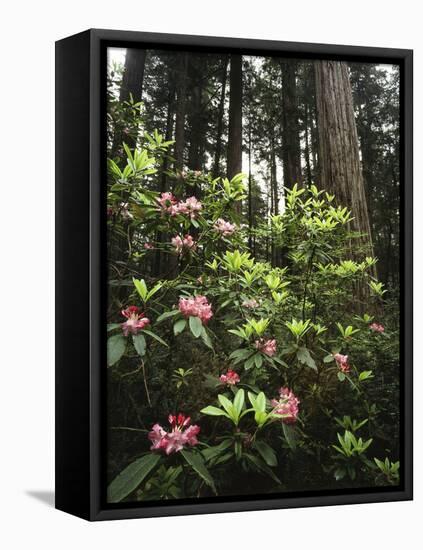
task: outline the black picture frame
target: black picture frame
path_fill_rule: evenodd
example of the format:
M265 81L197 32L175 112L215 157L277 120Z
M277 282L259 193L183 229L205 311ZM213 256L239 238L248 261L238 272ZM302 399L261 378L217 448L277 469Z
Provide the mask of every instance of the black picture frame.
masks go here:
M347 504L408 500L412 499L412 267L412 177L413 143L412 115L413 79L413 54L412 50L353 46L315 44L91 29L56 42L56 508L91 521L130 518ZM401 260L401 483L399 487L341 491L305 492L272 497L252 495L248 498L220 498L172 502L107 505L105 501L104 456L105 451L104 384L102 369L106 347L105 298L105 198L101 187L105 177L105 71L106 47L123 47L132 46L191 51L219 51L313 59L335 59L399 64L400 68Z

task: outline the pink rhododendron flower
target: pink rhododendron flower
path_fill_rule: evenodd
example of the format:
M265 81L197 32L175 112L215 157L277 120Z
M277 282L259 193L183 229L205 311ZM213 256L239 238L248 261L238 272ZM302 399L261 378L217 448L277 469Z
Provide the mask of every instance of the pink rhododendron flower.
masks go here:
M125 336L131 334L135 335L146 326L150 324L150 320L146 317L143 317L144 314L140 312L140 309L136 306L130 306L121 311L122 315L128 320L121 324L122 330Z
M173 237L171 241L173 246L175 247L177 253L179 254L181 253L185 250L190 250L195 248L196 247L196 243L191 235L187 235L182 239L178 234L177 236Z
M234 371L230 369L229 369L226 374L222 374L219 379L222 384L234 385L238 383L240 379L239 375Z
M259 306L259 302L257 300L253 299L248 299L250 300L245 300L242 304L242 306L248 309L253 309Z
M152 243L148 242L147 242L143 244L144 248L144 249L149 250L154 248L154 245Z
M259 338L261 339L255 341L254 345L256 349L257 349L266 355L270 357L274 356L276 354L277 348L276 340L274 339L269 339Z
M219 218L214 224L214 229L223 236L229 236L233 234L236 230L236 225L224 220L225 219Z
M194 176L197 177L201 176L202 174L202 172L198 170L194 171Z
M378 323L372 323L369 327L371 331L379 333L383 333L385 330L384 326Z
M279 399L274 399L270 402L274 408L274 413L282 415L287 415L281 420L287 424L292 424L296 422L299 412L299 400L290 389L286 387L282 387L279 391Z
M178 212L178 201L171 192L163 192L160 197L156 199L158 203L161 210L165 213L175 216Z
M348 355L343 355L339 353L338 353L334 355L334 357L338 367L341 372L346 373L350 372L350 366L348 362Z
M183 201L179 203L177 206L178 213L183 214L190 214L191 219L195 218L198 212L202 210L202 205L200 201L198 201L196 197L192 196Z
M191 316L199 317L203 324L207 324L208 321L212 318L213 314L211 306L208 302L206 297L199 295L195 297L185 298L180 298L178 306L182 314L187 318Z
M159 450L163 451L168 455L180 451L186 446L194 446L198 444L197 436L200 431L200 427L197 425L190 425L191 419L182 414L176 415L169 415L168 420L171 427L171 431L165 431L159 424L155 423L148 435L149 440L152 442L151 450Z

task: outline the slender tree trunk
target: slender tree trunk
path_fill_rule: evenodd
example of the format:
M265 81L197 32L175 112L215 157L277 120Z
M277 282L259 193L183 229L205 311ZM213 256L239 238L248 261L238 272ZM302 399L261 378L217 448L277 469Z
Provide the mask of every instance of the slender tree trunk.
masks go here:
M127 48L126 52L124 68L119 98L119 102L129 101L132 95L133 102L137 103L141 101L147 51L142 49ZM131 135L137 133L137 128L128 128L117 128L113 141L111 153L113 157L119 148L124 140L130 148L135 148L137 139L128 134L128 129Z
M188 162L188 168L197 171L202 169L202 143L205 139L205 133L203 129L204 124L202 78L201 70L202 66L201 60L192 57L190 65L190 86L191 98L189 106L188 120L188 124L190 131L189 139Z
M305 141L304 154L305 158L306 168L307 186L311 186L313 182L312 178L311 163L310 153L309 124L309 111L307 103L305 106L305 121L304 119L305 135L304 137Z
M170 85L169 90L168 97L167 118L166 123L165 140L168 141L172 140L174 121L175 95L175 85L172 76L172 71L169 69L169 76L168 76ZM153 272L156 277L160 275L161 271L161 266L167 255L163 254L160 250L156 248L154 258L154 267ZM167 156L165 156L163 162L163 169L160 184L160 191L164 192L168 190L168 182L166 174L169 162ZM166 234L159 230L156 235L156 242L160 243L165 242L170 237ZM177 262L175 258L171 257L168 261L169 266L172 265L176 266Z
M248 218L249 232L248 243L249 249L251 253L253 252L252 247L252 229L253 225L252 206L252 124L250 119L249 126L248 153Z
M373 255L373 250L368 211L360 158L358 138L353 106L351 87L346 63L337 61L315 61L316 79L316 91L319 138L319 155L321 182L321 187L335 194L338 203L346 206L352 211L353 219L350 226L353 230L364 234L360 241L367 249L367 254Z
M146 54L146 50L128 48L126 51L125 64L120 95L120 102L128 101L132 95L134 102L140 102L142 97L143 81L145 68Z
M180 61L177 74L176 95L175 129L175 143L174 148L175 166L175 170L179 171L183 171L184 161L185 135L186 98L187 86L188 60L188 54L183 52L180 56Z
M230 71L230 92L229 115L228 155L227 158L227 175L229 179L242 171L242 55L231 54Z
M221 88L221 92L219 104L216 142L214 159L212 175L213 175L213 178L218 178L220 171L220 161L222 153L222 138L223 128L224 114L226 91L227 78L228 66L228 56L225 56L223 62L223 66Z
M282 120L283 124L282 145L282 154L284 177L284 186L292 188L294 184L302 185L301 154L299 127L299 117L296 82L296 65L293 61L281 62L282 80Z

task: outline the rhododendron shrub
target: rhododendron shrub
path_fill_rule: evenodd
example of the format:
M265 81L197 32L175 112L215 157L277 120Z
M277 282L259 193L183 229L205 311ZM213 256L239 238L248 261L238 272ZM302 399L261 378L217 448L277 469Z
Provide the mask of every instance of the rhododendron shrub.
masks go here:
M395 310L375 276L375 261L350 228L351 213L331 195L316 187L285 189L284 209L280 214L258 221L252 233L247 225L244 177L241 173L230 180L197 170L173 171L169 143L156 133L141 138L136 150L125 145L117 158L110 159L107 204L109 269L108 276L108 351L107 355L110 501L197 497L242 494L247 486L250 494L303 490L367 487L384 483L377 461L390 448L392 465L398 460L398 368L399 336ZM389 473L387 484L398 478ZM135 459L137 476L133 477Z

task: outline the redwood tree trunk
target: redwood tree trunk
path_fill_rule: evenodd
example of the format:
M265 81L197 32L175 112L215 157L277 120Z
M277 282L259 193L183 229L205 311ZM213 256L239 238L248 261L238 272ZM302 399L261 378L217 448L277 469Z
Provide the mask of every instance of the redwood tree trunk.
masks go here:
M292 188L294 184L302 185L301 154L299 130L299 117L296 82L296 64L291 61L281 63L282 79L282 119L283 127L282 154L284 177L284 186Z
M126 51L125 62L119 98L119 102L129 101L132 95L134 103L141 102L147 50L128 48ZM124 132L124 128L117 128L113 141L111 153L113 157L124 140L130 148L135 148L136 144L136 137L133 137ZM137 134L137 128L131 128L131 134Z
M175 125L175 144L174 148L175 166L176 170L182 171L184 164L185 131L186 101L188 62L188 54L185 53L180 55L180 62L177 75L176 102Z
M316 61L315 65L316 77L316 95L319 138L319 149L320 183L321 187L334 194L339 204L347 206L352 212L353 218L350 228L366 235L359 241L368 248L368 254L373 255L373 249L367 204L360 158L358 138L353 106L351 86L346 63L337 61Z
M146 56L146 50L128 48L126 52L125 63L122 82L120 93L120 101L128 101L132 93L134 102L141 102Z
M214 159L213 168L213 178L218 177L220 172L220 162L222 151L222 140L223 126L224 112L226 92L227 76L228 68L228 56L225 56L223 63L222 79L221 88L221 92L219 104L218 119L216 134L216 142Z
M230 71L230 92L229 115L228 150L227 167L227 175L229 179L242 171L242 55L231 54Z

